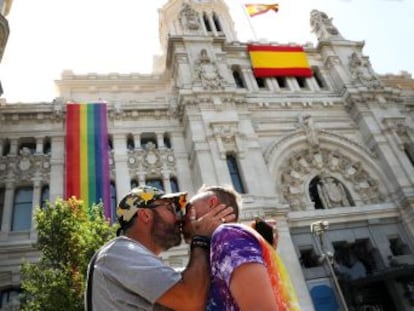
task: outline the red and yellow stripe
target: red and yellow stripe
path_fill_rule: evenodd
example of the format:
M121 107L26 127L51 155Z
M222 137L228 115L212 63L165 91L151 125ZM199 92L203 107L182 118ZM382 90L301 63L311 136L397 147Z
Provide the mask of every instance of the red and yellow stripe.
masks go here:
M301 46L281 46L259 45L248 45L248 50L255 77L277 77L284 76L307 77L311 77L313 73L309 65L306 54Z
M273 10L273 11L278 12L279 6L278 4L245 4L245 7L248 14L251 17L268 12L268 11Z

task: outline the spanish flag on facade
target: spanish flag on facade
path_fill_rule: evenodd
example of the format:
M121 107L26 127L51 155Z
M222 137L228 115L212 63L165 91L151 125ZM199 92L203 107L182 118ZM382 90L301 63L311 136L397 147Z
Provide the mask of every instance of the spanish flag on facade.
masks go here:
M276 12L278 12L279 6L278 4L245 4L245 7L249 16L252 17L257 15L266 13L267 12L272 10Z
M313 73L309 65L306 54L301 46L285 46L263 45L248 45L248 50L255 77L276 77L280 76L303 77L311 77Z

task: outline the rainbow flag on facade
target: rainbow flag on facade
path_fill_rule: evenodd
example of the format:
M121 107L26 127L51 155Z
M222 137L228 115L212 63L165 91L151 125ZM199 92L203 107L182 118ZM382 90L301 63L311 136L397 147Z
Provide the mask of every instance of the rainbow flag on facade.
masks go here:
M312 70L309 65L306 54L301 46L283 46L261 45L248 45L248 50L255 77L276 77L281 76L304 77L311 77L313 74Z
M105 217L111 218L109 162L108 151L107 110L106 104L100 103L91 103L83 104L71 103L66 105L66 145L65 188L65 197L68 198L74 196L78 199L83 200L85 205L90 208L93 203L103 202Z
M279 6L278 4L245 4L245 7L248 14L251 17L258 16L256 15L267 13L265 12L271 11L278 12Z

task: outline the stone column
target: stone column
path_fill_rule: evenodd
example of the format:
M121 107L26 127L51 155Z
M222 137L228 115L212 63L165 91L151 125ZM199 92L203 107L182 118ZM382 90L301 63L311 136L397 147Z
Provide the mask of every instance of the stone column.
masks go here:
M42 154L43 152L43 137L36 137L36 149L35 153L38 154Z
M192 194L200 185L195 185L195 188L191 176L192 172L190 170L190 166L188 153L185 147L186 145L183 137L181 132L171 132L170 138L171 140L171 144L175 159L176 163L175 164L175 170L178 184L180 191L187 191Z
M134 141L135 149L141 149L141 139L140 134L135 134L133 135Z
M289 275L293 285L296 290L301 309L301 311L314 311L313 304L302 270L289 230L286 218L277 219L278 243L277 250L284 264Z
M11 227L11 224L13 208L14 192L15 192L14 183L13 181L6 181L5 186L5 192L4 205L2 219L1 229L0 236L0 240L3 241L7 240Z
M127 150L126 146L125 135L121 133L122 134L113 134L113 146L114 158L115 172L116 194L117 198L121 198L130 191L130 178L128 166L127 161L128 161Z
M33 189L32 210L32 216L30 234L30 239L34 241L37 239L37 232L34 226L35 220L34 221L35 216L35 212L37 207L40 206L41 202L41 192L42 188L41 177L36 177L34 178L33 179Z
M259 89L256 82L251 69L249 68L241 68L241 70L242 76L248 90L256 92L260 90Z
M17 139L11 139L10 142L10 153L8 154L13 155L18 155L18 143Z
M164 189L166 193L171 193L172 191L170 179L170 175L169 172L162 172L162 178Z
M163 133L156 133L157 140L157 144L159 149L165 148L164 142L164 138Z
M51 140L50 176L51 182L49 186L50 192L50 202L54 203L57 198L64 198L64 189L65 179L64 181L65 172L64 167L65 151L64 136L60 136L56 137L52 137Z

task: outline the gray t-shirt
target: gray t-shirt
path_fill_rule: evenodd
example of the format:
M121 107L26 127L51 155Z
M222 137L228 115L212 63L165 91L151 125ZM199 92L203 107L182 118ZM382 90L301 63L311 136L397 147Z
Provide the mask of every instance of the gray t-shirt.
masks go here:
M181 274L162 262L162 260L142 245L136 241L125 237L118 237L107 243L100 251L95 263L95 269L93 273L92 299L93 307L93 311L107 311L111 310L124 311L149 310L160 311L169 309L155 303L165 292L181 280Z

